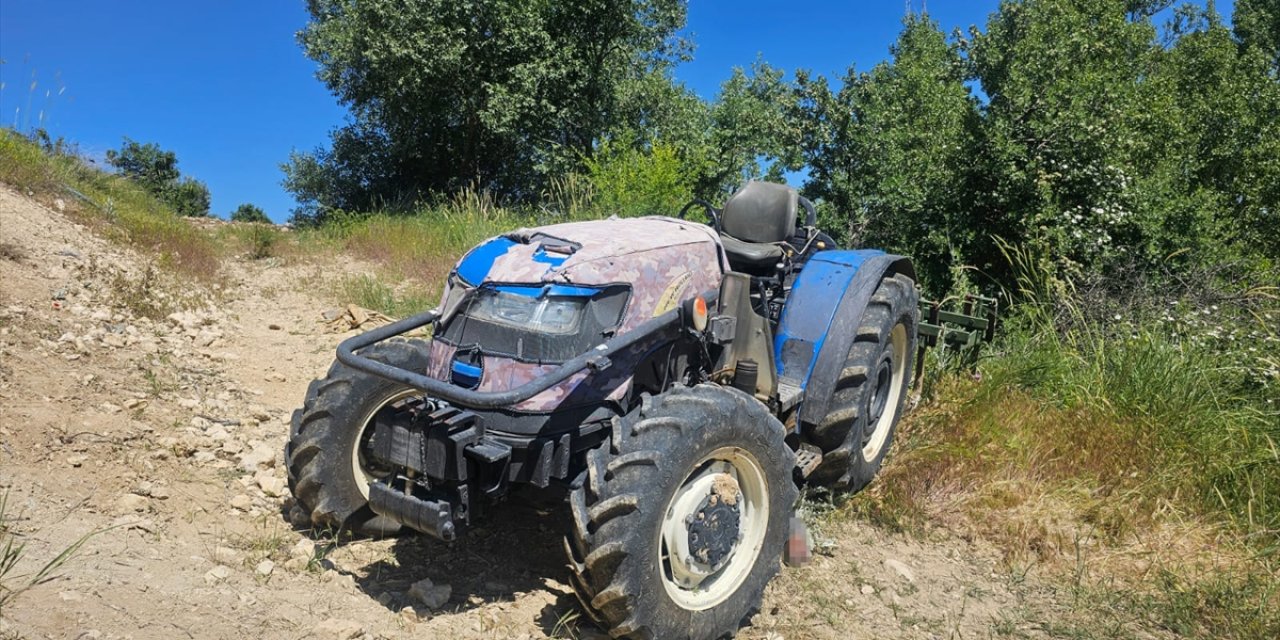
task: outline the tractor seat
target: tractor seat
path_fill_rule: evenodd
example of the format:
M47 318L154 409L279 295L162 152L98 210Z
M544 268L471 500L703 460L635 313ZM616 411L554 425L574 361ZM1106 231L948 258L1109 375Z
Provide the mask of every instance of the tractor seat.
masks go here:
M765 182L752 181L732 196L725 205L720 215L722 243L731 267L736 271L756 275L771 275L784 255L781 243L795 236L798 201L798 193L785 185Z

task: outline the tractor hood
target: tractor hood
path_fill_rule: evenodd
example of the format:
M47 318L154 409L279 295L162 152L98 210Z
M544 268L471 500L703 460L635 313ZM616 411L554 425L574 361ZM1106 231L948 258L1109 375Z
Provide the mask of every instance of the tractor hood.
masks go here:
M485 282L509 284L556 283L586 285L601 285L632 281L649 259L642 254L674 250L698 254L700 259L711 260L719 271L719 244L717 235L707 226L667 217L648 217L629 219L614 218L522 229L488 240L466 254L457 266L457 274L467 286L479 286Z
M458 262L449 289L492 287L515 293L592 296L598 289L620 284L632 290L622 331L674 307L678 302L700 292L718 288L726 264L717 233L706 225L667 217L649 217L578 222L523 229L490 239L470 251ZM462 291L446 291L444 305L447 317L450 304Z
M616 335L623 334L700 293L719 289L727 263L717 233L707 225L665 217L651 217L578 222L523 229L487 240L468 252L450 274L440 309L441 315L432 346L427 375L482 392L514 389ZM627 391L634 362L619 361L609 370L587 382L586 371L514 407L518 411L543 412L620 397ZM617 356L621 360L644 358L643 351Z

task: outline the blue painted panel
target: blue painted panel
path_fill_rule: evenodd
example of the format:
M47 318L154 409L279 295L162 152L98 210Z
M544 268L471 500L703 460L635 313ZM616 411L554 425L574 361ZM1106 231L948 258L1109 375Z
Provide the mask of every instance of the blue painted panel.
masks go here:
M840 302L858 270L868 258L885 254L878 250L833 250L816 253L806 264L794 283L781 316L774 346L775 361L780 378L803 389L807 384Z
M518 285L497 285L492 288L497 291L534 298L538 298L544 295L555 297L592 297L601 292L599 288L554 284L550 285L522 286Z
M473 249L462 259L456 270L459 277L468 285L477 286L485 280L496 260L507 252L509 248L515 245L515 241L505 237L496 237Z
M532 256L534 261L548 264L554 267L560 266L569 256L564 254L552 253L547 252L543 246L539 245Z
M451 374L451 380L455 385L467 388L474 388L478 386L483 370L481 366L469 364L456 360L451 363L452 376Z

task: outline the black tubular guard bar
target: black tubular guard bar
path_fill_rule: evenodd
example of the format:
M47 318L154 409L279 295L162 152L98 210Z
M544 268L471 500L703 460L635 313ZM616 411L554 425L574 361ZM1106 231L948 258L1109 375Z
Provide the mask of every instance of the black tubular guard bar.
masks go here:
M684 321L686 303L646 321L627 333L617 336L562 364L553 371L513 389L494 392L482 392L464 388L405 369L372 360L354 353L358 350L429 324L440 316L436 311L430 311L383 326L345 340L337 347L337 359L348 367L420 390L434 397L469 408L486 409L507 407L524 401L568 379L575 374L588 368L598 371L610 366L609 356L655 335L680 327ZM711 305L719 294L717 290L701 296Z

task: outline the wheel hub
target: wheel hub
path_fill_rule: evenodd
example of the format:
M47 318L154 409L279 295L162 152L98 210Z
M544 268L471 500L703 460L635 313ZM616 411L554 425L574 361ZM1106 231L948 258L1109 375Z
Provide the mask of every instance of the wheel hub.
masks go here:
M667 594L681 607L690 610L704 610L728 599L747 577L761 551L769 521L767 481L758 462L745 451L736 447L723 447L712 452L699 462L670 499L659 534L658 560Z
M893 373L893 360L890 354L880 360L877 368L875 382L869 402L869 415L864 424L862 445L866 446L872 438L887 407L889 397L892 393Z
M729 557L740 538L740 510L738 506L740 493L723 498L714 492L704 498L697 512L689 517L687 522L689 551L697 561L708 566L712 572L719 570Z

